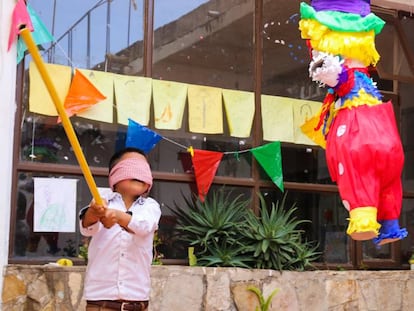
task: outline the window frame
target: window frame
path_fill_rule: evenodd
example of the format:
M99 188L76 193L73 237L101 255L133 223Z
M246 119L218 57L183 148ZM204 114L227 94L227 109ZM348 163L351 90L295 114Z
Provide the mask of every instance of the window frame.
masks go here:
M34 264L43 264L47 262L34 258L28 259L17 259L12 257L13 252L16 212L14 206L17 201L17 181L19 172L29 172L34 173L38 172L82 176L82 170L76 165L35 163L20 160L21 132L21 123L23 115L22 106L18 103L15 118L14 152L12 174L11 214L10 225L9 263ZM253 42L255 43L253 51L254 77L253 79L256 111L252 131L253 145L257 146L262 143L261 110L262 66L263 57L262 52L263 38L262 34L263 16L263 0L255 0L254 13L254 35ZM354 241L350 245L349 253L351 264L342 266L346 269L356 268L365 265L376 268L399 268L405 266L401 261L401 246L399 242L391 244L391 259L368 261L363 259L362 250L362 242ZM239 178L223 176L216 176L213 180L213 184L247 187L251 189L252 197L252 208L258 206L259 200L258 194L261 188L275 187L272 182L260 180L258 165L253 158L251 178ZM154 33L154 0L144 0L144 52L143 73L144 77L152 77L152 57ZM337 185L331 185L295 182L284 182L284 186L287 191L292 190L321 193L338 193ZM153 171L154 180L163 181L175 181L189 183L194 182L194 176L183 173L170 173ZM25 68L23 60L18 66L17 75L16 102L22 104L23 98L24 72ZM398 19L394 18L389 20L395 25L396 32L404 46L407 44L401 29ZM107 177L107 168L91 166L91 173L98 177ZM398 94L393 93L386 93L393 101L396 106L398 124L400 125ZM319 268L329 268L336 267L336 264L325 263L315 265ZM398 80L402 77L382 73L384 79ZM404 198L414 198L414 192L404 191ZM178 264L183 262L179 260L168 260L164 263ZM412 54L407 48L406 53L411 55L408 59L412 61ZM75 264L84 262L75 258Z

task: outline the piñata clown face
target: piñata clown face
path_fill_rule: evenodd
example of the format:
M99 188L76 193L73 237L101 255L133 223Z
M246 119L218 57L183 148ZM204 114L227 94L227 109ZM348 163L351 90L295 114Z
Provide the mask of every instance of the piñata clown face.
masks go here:
M302 126L302 130L312 139L326 149L327 163L332 180L337 183L341 198L350 215L347 233L355 240L371 240L380 245L398 240L407 236L407 231L400 228L398 222L402 201L402 191L401 176L404 159L404 154L394 116L392 102L383 103L381 95L369 75L368 66L375 66L380 57L375 47L375 35L381 31L385 22L370 11L370 0L313 0L311 4L301 3L301 19L299 25L302 38L306 40L311 54L309 69L309 76L321 86L328 86L328 91L319 114Z
M369 1L355 1L320 0L318 1L312 1L312 6L302 2L300 9L302 18L299 24L299 28L303 39L307 40L308 46L311 51L312 60L309 71L313 80L332 87L336 86L335 81L339 83L339 74L344 70L340 68L344 65L351 67L360 67L375 66L380 57L375 47L375 35L381 32L384 25L384 21L371 12Z

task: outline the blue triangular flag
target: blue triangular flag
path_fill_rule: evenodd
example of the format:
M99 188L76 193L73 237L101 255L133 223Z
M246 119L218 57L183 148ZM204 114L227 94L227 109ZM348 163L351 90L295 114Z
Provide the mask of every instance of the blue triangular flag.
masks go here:
M137 148L141 150L146 154L153 149L156 145L162 138L160 135L144 126L143 126L136 122L131 119L128 119L128 126L126 139L125 144L126 147L133 147Z

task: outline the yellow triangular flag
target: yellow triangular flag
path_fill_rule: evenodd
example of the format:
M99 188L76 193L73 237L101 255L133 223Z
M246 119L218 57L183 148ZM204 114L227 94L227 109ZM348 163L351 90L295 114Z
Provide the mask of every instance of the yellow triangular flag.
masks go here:
M293 119L293 110L292 99L283 97L275 96L263 95L261 96L262 104L262 115L263 137L264 140L271 141L294 142Z
M105 72L92 70L83 69L79 69L80 72L88 78L91 82L106 98L95 105L91 107L87 110L77 114L79 116L85 118L109 123L113 123L113 74Z
M223 122L222 99L222 90L219 88L195 85L188 85L188 92L189 116L189 128L190 132L210 134L219 134L223 133Z
M254 115L255 111L254 94L253 92L223 89L223 96L225 109L230 132L230 136L237 137L245 138L250 136Z
M118 124L128 125L128 119L130 118L142 125L148 125L150 116L150 108L152 92L152 78L113 74L114 81L117 111Z
M29 63L29 77L30 81L29 100L29 109L31 112L50 116L57 116L58 114L53 101L34 62ZM70 87L72 76L72 71L70 67L61 65L51 64L44 63L49 75L53 77L54 86L59 97L63 103Z
M177 130L181 128L187 95L187 89L188 85L184 83L175 82L160 80L152 80L153 94L154 110L155 128L160 129Z

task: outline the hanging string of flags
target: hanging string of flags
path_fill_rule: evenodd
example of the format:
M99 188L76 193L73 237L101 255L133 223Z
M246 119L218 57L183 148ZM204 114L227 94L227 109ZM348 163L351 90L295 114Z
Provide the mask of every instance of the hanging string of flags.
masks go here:
M142 150L147 153L153 149L162 138L168 141L186 149L191 155L196 183L200 200L203 201L208 192L224 154L228 154L232 153L236 155L241 152L221 152L195 149L191 146L186 147L162 136L154 131L146 127L131 119L129 119L125 144L128 147L134 147ZM283 192L284 190L283 182L282 161L280 141L273 142L257 147L242 151L245 152L250 151L261 166L268 175L274 184Z
M244 138L250 137L255 112L255 104L254 93L245 91L224 89L213 87L153 79L145 77L123 75L106 72L75 68L72 75L72 67L54 64L46 64L47 69L54 78L54 83L69 116L75 115L79 117L101 122L128 125L128 120L131 116L139 123L146 126L154 119L154 129L177 130L183 127L185 110L188 106L187 124L190 132L206 134L224 134L223 115L226 115L228 135L233 137ZM279 141L298 144L315 145L314 141L304 134L300 127L320 108L322 103L278 96L261 95L261 104L263 140L270 141ZM34 113L51 116L56 116L57 112L49 96L47 90L35 65L30 62L29 69L30 84L29 93L29 110Z
M248 137L254 112L254 96L252 92L247 92L186 84L176 82L153 80L149 78L125 76L112 74L112 80L108 78L108 73L76 68L72 79L71 68L54 64L38 64L34 66L31 62L30 69L31 90L39 90L38 83L46 79L37 70L38 65L47 66L47 71L64 83L56 83L56 97L64 98L64 118L75 115L106 122L112 122L112 115L107 115L106 111L112 110L113 93L100 90L117 90L117 102L125 102L131 99L123 98L121 94L132 94L129 89L143 88L146 99L139 98L139 103L146 102L148 106L152 95L154 102L163 102L168 104L154 106L156 129L180 129L183 111L182 106L188 97L189 104L189 127L191 131L211 134L223 132L222 123L215 121L215 116L222 115L222 99L226 110L231 135L238 137ZM220 152L196 149L191 146L183 146L157 133L126 116L131 113L131 105L127 106L117 105L118 113L123 119L119 123L128 123L126 146L132 146L141 149L146 153L150 152L162 138L186 149L190 153L200 199L203 200L208 192L224 154L234 153L237 159L240 152ZM280 190L284 191L283 184L282 161L279 136L274 135L273 125L264 126L264 138L269 137L273 142L241 152L250 152ZM32 8L22 0L19 0L13 13L8 49L10 49L22 25L32 32L33 41L38 45L54 41L53 37ZM278 97L262 95L263 101L263 110L265 115L281 115L279 111L284 111L283 118L287 116L292 119L290 126L298 128L311 111L318 108L319 103L287 99L277 100ZM45 110L44 100L39 101L39 91L37 96L29 96L30 111L48 115L58 115L58 122L62 122L61 113L57 114L52 105ZM26 41L19 36L17 44L17 62L21 61L27 48ZM92 178L81 153L78 158L88 181ZM140 117L140 123L148 124L150 110L140 107L140 111L149 111ZM281 131L292 135L285 140L293 139L294 131ZM92 193L96 195L93 179L90 186ZM199 113L206 111L207 103L211 113ZM247 116L250 122L239 122ZM50 92L50 85L43 93ZM173 104L171 98L179 99ZM247 125L247 127L241 128L240 124ZM295 123L293 115L298 116Z

